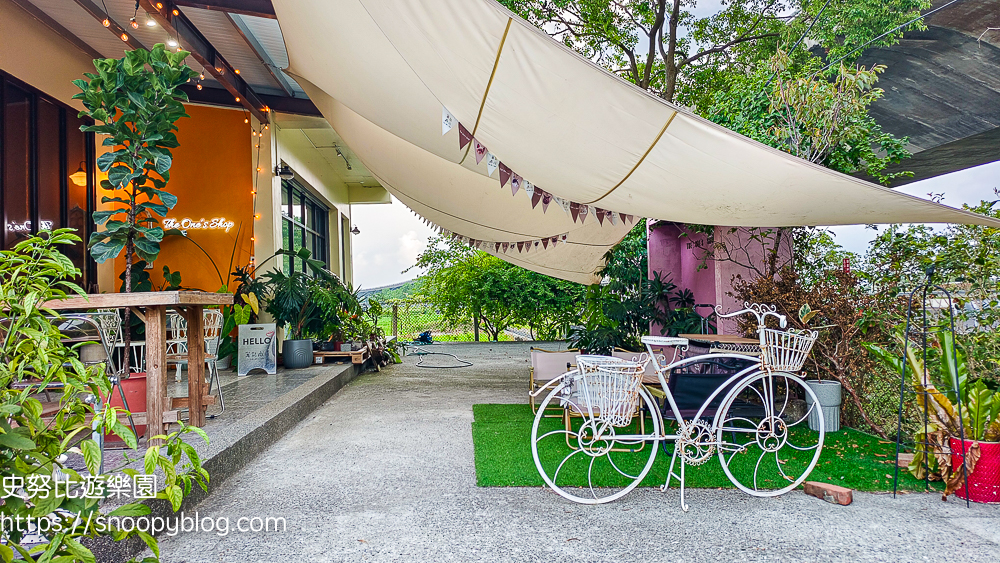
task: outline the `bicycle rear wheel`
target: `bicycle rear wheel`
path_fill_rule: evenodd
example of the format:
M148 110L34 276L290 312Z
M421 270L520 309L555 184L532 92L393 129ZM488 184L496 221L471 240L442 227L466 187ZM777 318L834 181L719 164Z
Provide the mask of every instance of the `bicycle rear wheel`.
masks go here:
M809 412L820 404L811 389L797 376L782 372L756 372L737 384L724 399L715 420L720 462L726 475L738 488L754 496L776 496L792 490L804 481L818 462L824 438L823 417L819 416L819 431L808 429ZM801 401L809 397L813 401Z
M544 482L563 498L582 504L597 504L609 502L620 498L639 485L653 465L661 433L661 426L656 404L643 387L639 389L639 411L628 426L616 427L599 421L597 416L590 416L585 407L578 406L574 398L568 394L568 385L564 384L555 388L540 405L534 420L531 436L534 462ZM542 416L546 409L561 406L573 412L574 416L558 418L549 418Z

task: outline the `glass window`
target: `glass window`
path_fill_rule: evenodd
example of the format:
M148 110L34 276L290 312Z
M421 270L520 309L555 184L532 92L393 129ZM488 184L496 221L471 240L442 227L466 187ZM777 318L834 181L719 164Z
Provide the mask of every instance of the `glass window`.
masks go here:
M0 247L9 249L28 235L43 230L65 227L74 227L85 242L92 229L94 134L80 132L80 126L88 123L76 117L76 111L0 71L0 147L3 168L0 174L0 211L3 219ZM86 289L93 289L88 282L96 277L96 264L88 258L84 242L60 249L82 270L83 278L77 282Z
M321 261L329 266L328 258L327 237L325 218L329 212L328 208L316 200L294 181L284 181L282 191L283 216L282 227L282 248L295 252L303 248L309 249L312 259ZM303 260L285 256L284 261L285 272L298 271L309 271Z
M10 249L32 231L31 221L32 215L30 206L31 140L31 101L29 93L8 82L4 90L3 148L4 152L3 188L4 224L4 247Z
M37 103L37 155L38 165L37 170L38 180L37 191L38 199L37 203L39 224L36 230L49 230L62 227L62 203L61 199L63 175L62 171L61 110L57 105L40 98Z

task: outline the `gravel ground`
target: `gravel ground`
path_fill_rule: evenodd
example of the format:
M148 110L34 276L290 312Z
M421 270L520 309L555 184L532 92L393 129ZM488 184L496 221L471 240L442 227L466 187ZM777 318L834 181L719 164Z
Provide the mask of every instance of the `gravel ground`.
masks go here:
M996 561L1000 548L1000 506L974 505L969 509L955 500L944 503L934 494L886 495L856 493L851 507L835 506L797 492L779 498L757 499L734 490L690 490L688 514L679 510L677 490L639 489L617 502L595 507L575 505L542 488L477 488L470 427L473 403L524 402L527 386L528 344L522 343L434 345L420 350L453 353L475 365L456 369L416 367L417 357L407 357L404 364L358 378L227 483L199 508L198 518L229 519L229 533L194 532L161 538L162 560L168 563L291 561L879 561ZM240 532L235 529L239 518L285 518L286 531ZM448 356L423 357L428 365L454 365Z

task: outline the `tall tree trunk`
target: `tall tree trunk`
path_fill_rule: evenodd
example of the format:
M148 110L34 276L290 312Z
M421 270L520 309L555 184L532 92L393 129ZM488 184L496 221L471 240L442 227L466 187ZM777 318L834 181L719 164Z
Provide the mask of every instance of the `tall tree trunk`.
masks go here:
M665 84L663 96L668 102L673 102L676 89L676 81L679 70L675 62L677 41L677 31L681 0L674 0L671 13L668 24L668 46L666 56L664 61L665 67Z

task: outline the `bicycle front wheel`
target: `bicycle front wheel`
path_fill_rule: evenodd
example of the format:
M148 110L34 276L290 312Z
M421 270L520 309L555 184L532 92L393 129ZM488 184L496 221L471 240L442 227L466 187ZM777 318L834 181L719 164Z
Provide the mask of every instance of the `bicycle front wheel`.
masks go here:
M745 492L755 496L776 496L792 490L805 480L818 462L824 438L823 416L814 417L818 422L818 432L807 427L811 410L819 408L819 402L810 387L797 376L782 372L756 372L737 384L725 397L715 420L720 462L724 471L733 484Z
M577 403L576 398L567 392L567 384L555 388L540 405L534 420L531 436L532 453L536 467L545 483L561 496L574 502L585 504L597 504L609 502L620 498L639 485L654 463L661 432L661 426L656 405L643 387L639 389L638 411L628 426L617 427L601 422L599 418ZM564 416L560 418L544 417L545 410L556 407L564 408Z

